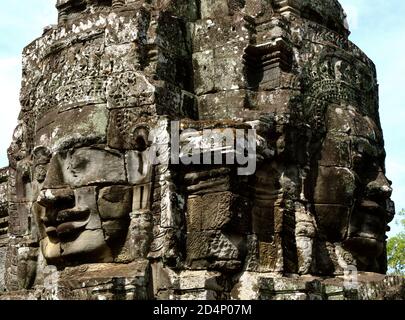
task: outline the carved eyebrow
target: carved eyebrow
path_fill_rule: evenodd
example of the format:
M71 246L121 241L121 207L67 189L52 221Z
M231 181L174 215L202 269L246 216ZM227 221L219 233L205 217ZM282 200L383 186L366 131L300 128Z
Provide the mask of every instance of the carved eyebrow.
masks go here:
M357 140L353 140L354 144L353 145L354 150L355 150L366 156L372 157L374 158L378 158L384 155L384 151L382 151L377 147L375 145L376 142L371 140L367 138L361 137L361 138Z
M65 141L64 141L59 145L57 147L54 151L57 152L66 151L73 148L86 147L88 147L97 144L105 144L106 142L106 137L98 136L89 136L85 137L79 136L81 137L72 137Z

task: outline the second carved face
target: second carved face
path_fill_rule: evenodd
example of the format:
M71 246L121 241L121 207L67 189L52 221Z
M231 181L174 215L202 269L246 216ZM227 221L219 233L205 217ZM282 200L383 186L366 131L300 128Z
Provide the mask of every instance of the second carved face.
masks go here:
M125 240L126 235L129 224L129 214L132 210L132 200L133 190L126 182L124 156L118 152L108 151L100 147L81 147L60 151L53 155L46 169L46 175L36 203L41 236L41 248L46 259L51 262L61 260L100 261L105 262L113 260L115 247Z

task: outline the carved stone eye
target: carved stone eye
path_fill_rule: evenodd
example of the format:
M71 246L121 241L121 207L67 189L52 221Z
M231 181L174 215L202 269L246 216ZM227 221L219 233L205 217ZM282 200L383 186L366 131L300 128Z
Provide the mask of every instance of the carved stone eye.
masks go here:
M89 159L85 158L87 157L79 156L73 156L73 157L70 162L69 168L73 171L80 171L84 170L89 162Z

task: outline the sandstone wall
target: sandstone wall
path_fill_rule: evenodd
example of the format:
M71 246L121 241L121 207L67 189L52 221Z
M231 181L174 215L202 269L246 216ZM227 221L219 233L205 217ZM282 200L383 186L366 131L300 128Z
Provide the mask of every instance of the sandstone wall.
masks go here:
M378 85L374 63L348 39L349 33L344 12L338 1L203 0L199 1L81 0L57 0L58 23L46 28L43 35L24 48L20 116L9 151L10 164L6 178L0 178L0 253L0 275L4 273L5 298L92 299L379 299L387 288L403 288L403 279L386 277L386 230L395 213L391 183L385 175L385 155L383 135L379 117ZM239 163L186 163L190 156L244 157L254 160L254 171L243 175ZM235 135L242 131L238 144L255 146L248 151L217 137L225 132ZM353 291L343 276L350 271L357 275L358 283Z

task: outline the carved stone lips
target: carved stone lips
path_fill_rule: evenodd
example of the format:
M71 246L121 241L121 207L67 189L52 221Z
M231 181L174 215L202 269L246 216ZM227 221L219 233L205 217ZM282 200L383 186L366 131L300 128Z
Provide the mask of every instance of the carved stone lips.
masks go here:
M48 234L55 232L58 236L68 234L84 227L87 225L90 219L90 210L86 209L82 210L76 208L74 209L69 209L60 211L57 215L56 220L56 226L47 227L46 231Z
M362 223L366 223L361 230L360 230L353 236L359 238L367 239L371 241L384 241L385 237L386 220L387 212L386 208L380 205L376 202L368 200L363 200L358 209L369 217Z
M381 218L385 218L385 217L387 213L386 208L382 206L376 202L368 200L363 200L360 205L360 210L365 212L369 214L373 214L381 216Z
M80 222L70 222L64 223L60 225L56 228L56 232L58 235L58 236L62 235L69 234L74 231L75 231L84 227L88 224L89 220L88 218L88 220Z
M76 208L74 209L69 209L60 211L57 215L56 220L58 224L68 222L82 221L88 218L90 214L90 210L88 209L80 209Z

